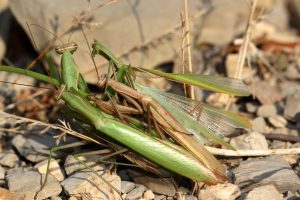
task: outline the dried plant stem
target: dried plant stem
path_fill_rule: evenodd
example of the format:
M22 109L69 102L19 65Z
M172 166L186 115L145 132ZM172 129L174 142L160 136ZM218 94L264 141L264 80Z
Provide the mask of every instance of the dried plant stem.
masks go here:
M50 128L57 130L59 130L65 133L67 133L73 136L78 137L87 141L103 145L100 142L84 135L76 132L64 126L55 125L46 123L40 121L27 118L18 116L1 111L0 110L0 115L1 119L5 118L4 119L2 122L2 123L6 120L11 119L9 118L20 120L22 124L23 123L30 123L34 125L41 125L46 127L47 129ZM17 133L17 130L14 129L13 132Z
M188 4L188 0L186 0L184 1L185 15L185 20L184 26L185 24L186 41L187 54L188 61L188 65L189 73L192 73L193 71L192 64L191 47L190 35L189 18L189 13ZM191 99L195 99L194 86L190 86L190 95Z
M254 22L254 14L256 9L257 1L258 0L253 0L251 6L251 11L248 20L245 33L243 40L243 43L239 52L238 59L236 64L236 68L234 76L234 78L240 79L242 74L243 69L245 62L247 54L247 51L251 40L252 30ZM234 97L231 96L228 100L226 105L226 109L228 109L230 106L231 102L232 102Z
M232 157L241 157L260 156L281 155L289 155L300 154L300 148L281 149L260 150L236 150L238 151L223 149L215 148L206 146L206 149L211 153L215 155L218 155Z

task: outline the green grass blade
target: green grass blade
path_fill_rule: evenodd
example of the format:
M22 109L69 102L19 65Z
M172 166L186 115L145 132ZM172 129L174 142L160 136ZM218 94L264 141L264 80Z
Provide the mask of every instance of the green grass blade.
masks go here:
M168 73L166 73L161 71L143 68L139 68L133 67L136 71L139 71L152 74L158 76L163 77L170 80L178 82L192 85L200 87L204 89L212 90L212 91L224 93L237 96L248 96L251 94L250 93L247 86L242 82L242 80L230 78L228 77L224 77L205 75L182 74Z

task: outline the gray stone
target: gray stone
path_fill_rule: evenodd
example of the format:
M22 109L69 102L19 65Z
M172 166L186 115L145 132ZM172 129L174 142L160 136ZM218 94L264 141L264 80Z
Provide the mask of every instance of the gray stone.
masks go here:
M170 178L155 178L147 176L138 176L133 178L135 183L144 185L149 189L151 189L154 193L167 195L168 196L174 196L176 192L176 190L172 181Z
M293 94L288 96L286 101L286 105L284 111L284 117L287 119L295 122L300 121L300 93L295 93Z
M33 135L32 136L28 138L23 135L18 135L13 138L12 143L16 149L17 149L20 154L30 161L34 162L38 162L47 159L49 155L49 151L51 147L54 147L55 143L54 139L46 136L46 135L41 136Z
M111 174L98 171L98 175L93 172L89 171L82 171L74 174L70 176L63 181L61 183L65 193L69 196L76 195L84 195L91 196L96 199L100 199L107 200L114 199L118 200L122 198L116 191L120 192L121 188L121 181L120 177L114 174Z
M4 166L12 168L18 163L19 159L17 155L13 152L4 152L0 154L0 164Z
M258 186L267 185L271 184L275 186L280 193L288 191L297 191L300 187L300 180L299 178L292 169L287 161L286 161L280 156L270 156L263 158L259 158L249 159L246 161L242 161L239 166L235 169L233 171L236 177L235 184L237 184L242 188L243 192L249 191Z
M285 149L290 147L291 145L291 143L283 141L275 140L271 143L271 144L270 148L273 149Z
M121 191L124 195L124 193L128 193L129 192L135 188L135 184L133 182L125 181L121 181Z
M64 166L65 170L67 175L70 175L83 169L86 169L88 165L91 168L96 171L104 170L106 169L105 165L103 165L99 163L99 159L102 158L98 155L86 156L81 156L76 159L73 155L68 155L65 161ZM85 165L84 165L79 161L84 161L85 163ZM77 160L78 159L80 160Z
M165 200L166 198L166 196L164 195L158 195L156 196L155 196L154 200Z
M82 23L86 22L89 28L86 32L88 39L95 38L99 40L113 52L117 57L121 57L125 62L134 66L154 66L172 60L174 56L180 54L181 36L181 20L179 14L183 9L183 5L181 0L165 0L139 1L136 5L134 0L128 1L121 1L107 5L89 14L87 18ZM11 0L10 8L18 21L27 33L29 35L28 29L26 25L26 21L44 26L43 28L59 35L67 29L81 14L89 9L89 1L75 0L62 1L60 0L42 1L30 0L25 1L21 0ZM76 41L80 46L73 56L80 70L85 76L85 80L96 83L97 79L92 61L88 52L87 46L81 31L76 25L72 30L67 33L60 39L66 43L72 34L72 41ZM46 31L38 28L32 29L38 49L40 50L45 47L48 42L54 37ZM197 24L201 19L199 14L204 10L201 1L193 0L189 2L189 14L194 17L193 21ZM106 63L100 56L96 56L96 63L99 65ZM103 1L91 1L91 7L96 8ZM32 10L42 10L43 14L36 12L32 12ZM106 69L102 66L100 69L106 72ZM56 45L60 45L60 41L56 41ZM60 58L56 57L56 61L60 62ZM196 26L194 30L198 30ZM126 28L123 27L126 23ZM176 55L175 51L178 51Z
M248 193L245 199L246 200L282 200L284 199L282 194L278 192L275 186L271 185L264 185L266 186L262 186L255 188Z
M273 104L266 104L261 106L260 106L257 111L257 115L261 117L267 117L265 118L275 116L277 114L277 110L275 105Z
M134 189L129 192L125 197L125 200L133 200L138 199L142 197L146 189L145 186L141 185L138 186Z
M5 177L6 170L0 165L0 179L4 179Z
M300 85L298 83L294 82L282 82L280 85L281 90L285 97L286 96L291 95L296 93L300 93Z
M277 115L275 116L268 117L268 120L270 123L271 124L276 128L282 128L286 127L287 123L286 119L281 116Z
M257 150L264 150L268 149L268 144L266 139L265 136L260 133L256 132L249 132L251 133L241 135L233 138L231 139L230 144L234 147L239 150L252 150L250 149Z
M269 81L263 80L265 81L253 81L251 86L250 87L251 92L253 96L255 96L260 103L263 104L273 104L276 102L280 101L285 97L277 85L272 85Z
M201 189L198 196L198 199L213 200L234 200L238 197L240 196L241 192L238 186L230 183L225 183L227 184L220 184L216 185L208 186L204 189Z
M26 171L28 171L28 169L26 168L20 167L16 167L18 168L14 168L7 170L7 176L15 174L20 174Z
M9 190L10 191L14 193L21 198L28 199L33 199L36 194L36 199L39 200L45 199L52 196L58 195L60 194L62 190L60 185L57 180L50 175L48 177L47 182L44 188L40 191L42 185L41 184L45 177L45 176L40 174L40 173L33 171L25 171L27 172L23 172L11 174L7 177L8 186Z
M265 121L263 117L259 117L255 118L252 122L252 129L257 132L264 133L266 132L267 128L266 122Z
M41 135L37 134L27 134L25 135L18 135L13 138L12 143L13 145L17 150L20 154L30 161L36 163L44 160L48 158L49 157L50 149L56 146L56 141L52 134L45 134ZM64 151L57 151L51 155L55 158L65 155ZM62 141L60 145L64 145L75 141L77 140L72 137L67 137L66 143ZM35 131L39 132L44 129L38 128L35 130L29 130L31 131Z

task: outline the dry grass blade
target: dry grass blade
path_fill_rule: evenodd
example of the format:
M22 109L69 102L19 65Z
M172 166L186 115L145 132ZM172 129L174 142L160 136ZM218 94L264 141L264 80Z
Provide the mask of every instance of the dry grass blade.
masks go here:
M243 43L240 50L238 57L238 60L236 64L236 70L234 76L234 78L240 79L243 69L247 55L247 52L251 39L252 30L254 25L254 16L257 4L257 0L253 0L251 5L251 9L247 24L244 37L243 39ZM233 101L233 97L226 96L228 97L228 98L226 106L226 111L230 106L231 102Z
M232 150L220 149L207 146L206 145L206 149L210 152L215 155L218 155L232 157L242 157L261 156L280 155L289 155L300 154L300 148L281 149L260 150L238 150L234 151Z
M102 145L104 145L98 141L84 135L80 133L76 132L72 130L66 126L55 125L46 123L40 121L27 118L11 114L1 111L0 112L0 117L4 119L1 123L3 123L3 124L10 119L14 119L18 121L16 122L20 124L24 123L28 123L32 126L36 126L40 125L45 127L47 129L51 128L52 129L61 131L62 133L66 133L76 137L78 137L87 141ZM14 132L17 132L15 129Z

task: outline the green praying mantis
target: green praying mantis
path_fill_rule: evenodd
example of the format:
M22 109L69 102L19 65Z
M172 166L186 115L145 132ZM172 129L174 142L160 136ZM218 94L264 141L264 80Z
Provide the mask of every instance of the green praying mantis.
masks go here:
M93 56L99 54L108 60L113 69L114 79L108 76L100 81L97 86L104 88L103 97L97 99L90 91L83 77L78 70L72 56L78 46L74 43L57 48L56 52L61 54L61 74L59 74L55 67L50 67L50 76L45 75L28 70L7 66L0 66L0 71L7 71L30 76L39 80L52 84L58 88L62 88L59 96L73 113L77 114L79 121L84 121L84 125L97 137L105 136L116 142L118 146L124 146L159 166L196 181L200 181L209 184L215 184L227 181L226 171L216 158L207 151L203 144L213 142L229 148L233 148L223 140L221 136L228 134L235 128L247 128L251 127L246 119L236 114L185 98L166 93L140 85L132 80L133 72L146 73L167 78L174 81L181 82L224 93L241 96L249 95L247 87L239 80L221 77L205 76L200 76L189 74L172 74L143 68L133 67L124 64L99 42L95 41L93 45ZM139 119L140 115L152 122L155 128Z

